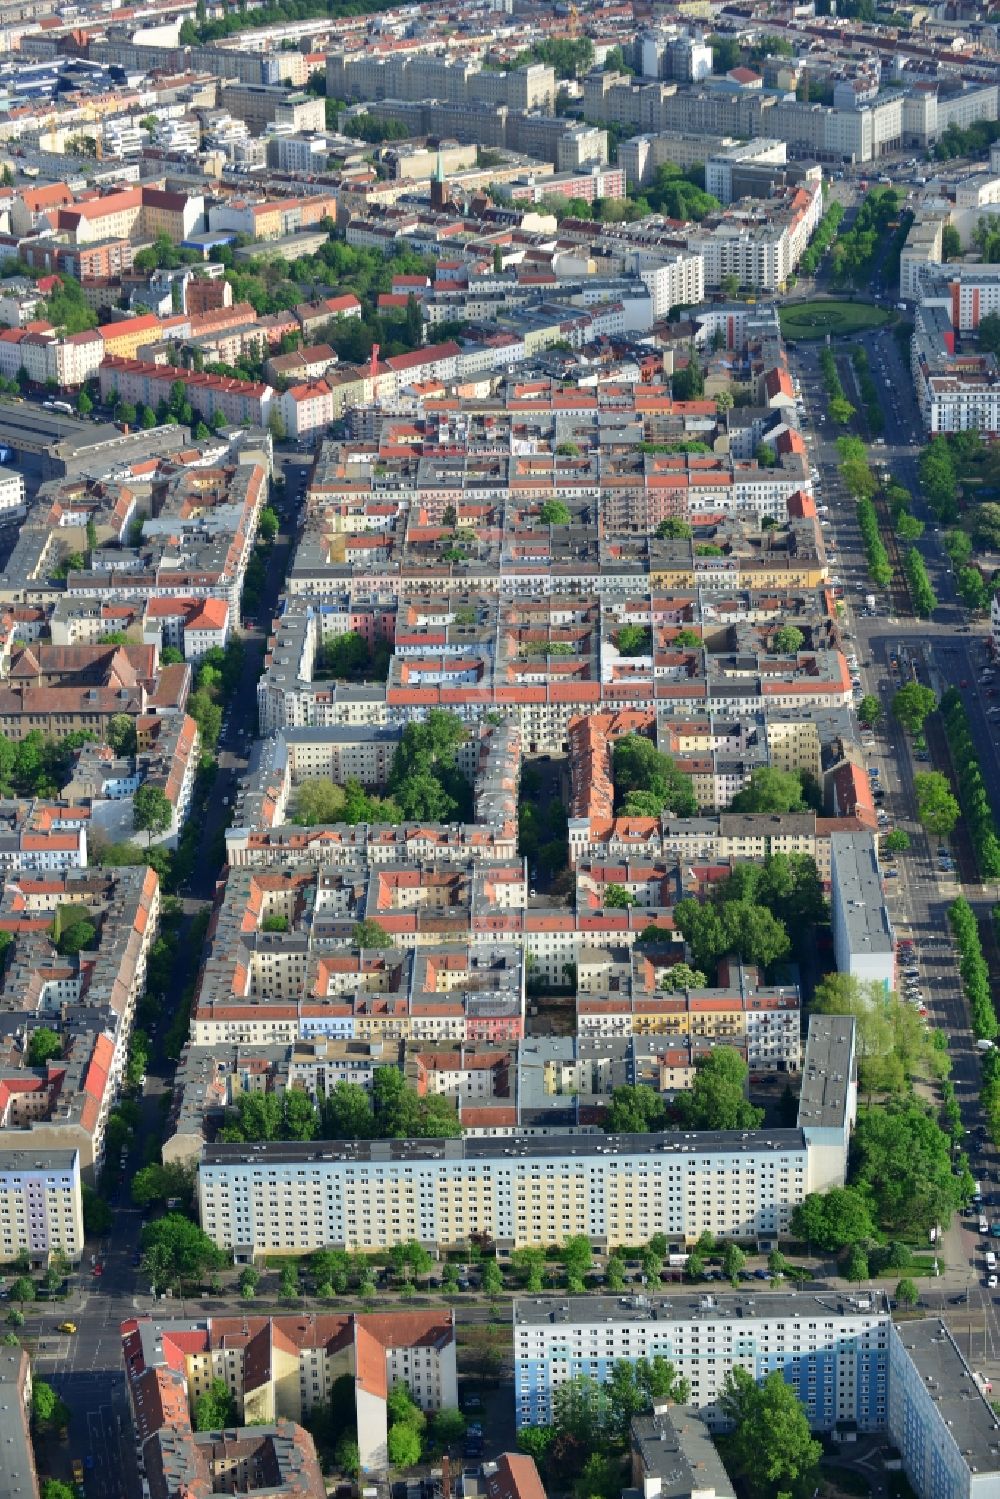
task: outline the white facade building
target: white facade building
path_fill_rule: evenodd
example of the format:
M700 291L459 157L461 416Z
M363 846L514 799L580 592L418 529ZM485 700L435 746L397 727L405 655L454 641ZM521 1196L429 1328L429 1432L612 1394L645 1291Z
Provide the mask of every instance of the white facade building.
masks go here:
M887 992L895 987L895 938L890 916L884 898L874 836L869 833L831 835L831 902L834 949L838 970L864 980L873 980L883 985Z

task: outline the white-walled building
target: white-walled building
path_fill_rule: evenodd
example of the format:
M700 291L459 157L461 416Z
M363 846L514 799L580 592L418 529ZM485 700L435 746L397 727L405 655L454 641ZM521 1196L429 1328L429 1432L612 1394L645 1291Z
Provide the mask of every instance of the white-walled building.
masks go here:
M16 1258L21 1251L27 1251L34 1263L47 1263L53 1252L59 1251L75 1264L82 1252L84 1239L79 1151L72 1149L32 1149L0 1147L0 1261L7 1262Z
M874 980L890 990L895 986L895 938L890 916L884 897L874 835L870 833L838 833L831 836L831 903L834 949L838 970L863 980Z

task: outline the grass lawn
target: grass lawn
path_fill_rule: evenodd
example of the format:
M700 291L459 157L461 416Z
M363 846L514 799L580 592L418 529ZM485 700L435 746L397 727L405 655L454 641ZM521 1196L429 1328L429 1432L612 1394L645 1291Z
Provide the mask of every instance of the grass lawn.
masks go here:
M780 322L783 336L788 340L815 340L830 334L846 335L868 328L880 327L889 320L889 314L880 308L864 303L822 299L783 307L780 311Z

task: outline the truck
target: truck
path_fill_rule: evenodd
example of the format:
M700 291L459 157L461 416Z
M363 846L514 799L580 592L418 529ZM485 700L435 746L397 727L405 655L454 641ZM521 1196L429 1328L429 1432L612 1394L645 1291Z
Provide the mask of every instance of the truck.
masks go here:
M872 592L865 595L865 601L866 607L869 611L874 612L877 606L877 598Z
M994 1044L992 1040L986 1039L979 1039L976 1043L977 1051L982 1054L988 1053L994 1049Z

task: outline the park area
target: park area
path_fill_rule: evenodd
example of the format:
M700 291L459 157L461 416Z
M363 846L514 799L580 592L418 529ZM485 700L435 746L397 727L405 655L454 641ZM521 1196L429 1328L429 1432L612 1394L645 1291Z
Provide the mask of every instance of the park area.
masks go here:
M870 328L880 327L889 320L889 313L868 303L821 299L783 306L780 311L780 321L782 333L786 340L815 340L830 334L845 336Z

